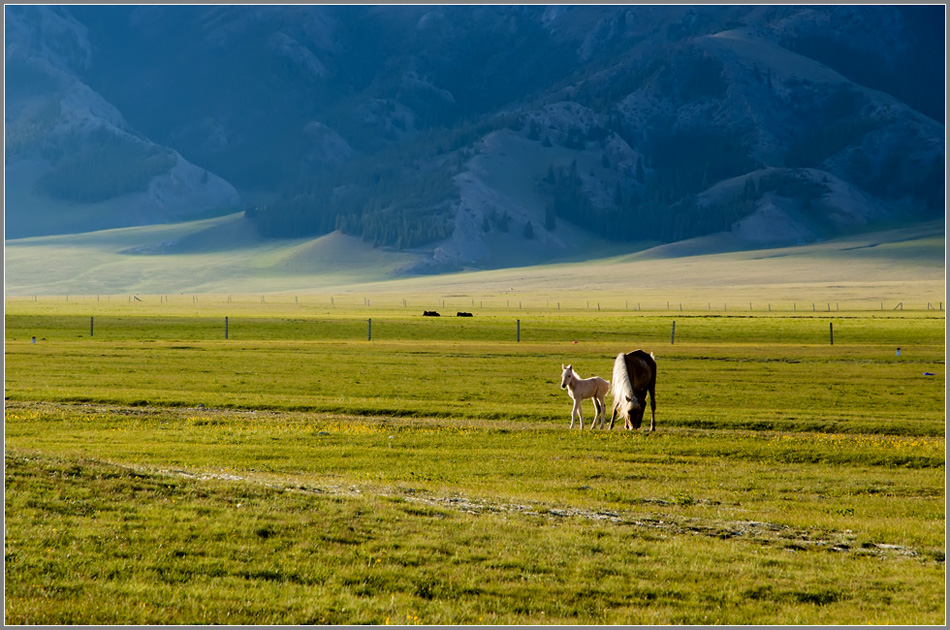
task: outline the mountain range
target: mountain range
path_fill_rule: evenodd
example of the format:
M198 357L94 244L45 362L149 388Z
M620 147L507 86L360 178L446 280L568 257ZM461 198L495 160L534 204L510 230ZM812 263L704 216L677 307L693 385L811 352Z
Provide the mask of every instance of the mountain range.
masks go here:
M497 266L555 259L596 247L715 238L725 250L812 242L855 232L939 219L944 216L945 9L944 5L601 5L597 6L483 5L145 5L7 6L5 12L5 230L8 239L199 219L237 212L260 240L313 237L339 231L381 248L416 253L415 271Z

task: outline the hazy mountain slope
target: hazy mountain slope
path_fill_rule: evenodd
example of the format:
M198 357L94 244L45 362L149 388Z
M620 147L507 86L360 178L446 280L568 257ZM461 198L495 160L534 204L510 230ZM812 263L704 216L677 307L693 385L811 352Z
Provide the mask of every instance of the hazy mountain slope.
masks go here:
M223 179L185 160L177 151L152 142L138 134L112 104L78 78L92 64L94 49L86 28L66 12L53 7L5 7L6 58L5 148L8 195L6 206L7 236L77 231L124 225L141 225L193 217L210 211L236 206L241 201L235 188Z
M410 252L422 271L524 264L573 256L596 243L670 242L713 234L724 249L810 241L866 229L943 217L944 196L943 77L942 6L611 6L86 5L65 7L6 7L7 177L16 181L7 199L8 237L150 223L247 209L247 222L266 238L310 238L340 230L373 246ZM227 250L231 231L212 247Z
M6 295L57 294L190 293L303 291L329 285L343 285L369 281L389 280L418 259L418 255L376 249L357 238L335 233L316 238L264 239L238 214L199 221L115 229L81 234L49 236L7 240L5 248Z

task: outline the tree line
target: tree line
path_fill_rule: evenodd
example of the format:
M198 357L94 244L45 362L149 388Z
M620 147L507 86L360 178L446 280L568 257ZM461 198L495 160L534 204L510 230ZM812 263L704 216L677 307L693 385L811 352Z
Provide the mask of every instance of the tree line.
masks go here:
M672 241L697 236L724 229L737 219L737 212L750 212L748 205L726 212L719 208L707 208L696 206L695 195L716 182L753 170L755 166L749 157L747 148L739 138L702 130L656 132L646 139L646 154L650 156L647 162L639 157L635 165L633 181L624 183L618 178L613 190L610 204L604 207L593 204L584 189L584 183L575 161L565 167L550 166L540 188L549 198L545 227L552 230L555 218L567 220L608 239L623 241L649 240Z
M452 177L461 171L471 152L466 149L482 137L498 129L519 127L518 116L502 115L488 118L473 118L451 128L435 127L416 132L413 137L395 145L378 149L359 158L310 169L289 180L275 200L265 206L246 209L245 214L263 235L269 237L295 237L324 234L337 229L378 246L385 246L405 249L444 239L451 235L454 227L453 206L460 196Z
M171 150L155 145L151 145L105 130L100 130L83 139L77 134L63 144L64 149L62 153L53 157L52 168L38 179L36 185L38 190L55 198L86 203L100 202L121 195L147 191L150 180L167 172L177 164L177 158Z

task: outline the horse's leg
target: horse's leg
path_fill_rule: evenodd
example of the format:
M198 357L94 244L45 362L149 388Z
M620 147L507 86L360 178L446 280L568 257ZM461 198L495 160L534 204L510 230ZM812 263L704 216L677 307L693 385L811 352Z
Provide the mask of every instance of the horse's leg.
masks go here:
M597 428L598 419L602 419L601 413L602 413L601 401L596 394L592 399L594 404L595 412L594 420L591 425L592 430Z
M608 430L612 430L614 427L615 419L617 414L618 406L615 401L614 404L612 408L612 414Z
M655 431L655 410L656 408L654 387L651 386L649 389L651 404L651 419L650 432Z

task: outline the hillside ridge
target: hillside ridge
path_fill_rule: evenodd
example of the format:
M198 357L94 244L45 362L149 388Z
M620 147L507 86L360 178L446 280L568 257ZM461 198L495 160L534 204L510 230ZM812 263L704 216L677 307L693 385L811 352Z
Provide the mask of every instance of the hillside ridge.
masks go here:
M943 57L943 7L847 6L97 6L6 6L6 237L11 238L98 230L243 213L245 222L267 239L310 238L341 231L370 245L418 258L416 270L429 273L543 263L600 247L634 247L643 242L669 243L714 235L733 249L803 243L944 216Z

